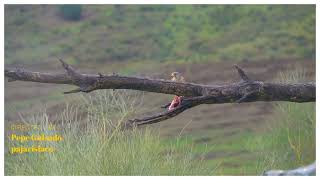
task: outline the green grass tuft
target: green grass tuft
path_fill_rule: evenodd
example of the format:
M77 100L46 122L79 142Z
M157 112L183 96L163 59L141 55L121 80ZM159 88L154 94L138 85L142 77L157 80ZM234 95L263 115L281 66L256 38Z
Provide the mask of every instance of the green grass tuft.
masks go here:
M301 103L282 102L276 104L276 110L274 119L268 123L267 132L250 139L247 144L249 149L258 154L258 160L256 168L257 173L261 173L266 170L275 169L291 169L310 164L315 161L315 153L316 149L315 144L316 121L315 114L315 103ZM284 83L305 81L305 69L298 68L296 71L283 73L280 74L278 81Z
M50 116L44 111L32 117L22 119L25 124L39 124L45 134L59 134L63 136L64 140L60 142L52 143L42 143L43 147L44 145L55 147L58 151L51 153L38 153L13 155L6 151L5 158L5 174L8 175L213 175L215 169L203 163L202 159L193 155L193 146L185 142L185 139L178 138L174 138L174 141L168 142L160 138L159 132L148 128L142 129L136 129L125 131L121 131L119 127L120 122L138 106L137 100L142 98L141 93L128 93L128 91L117 91L115 92L111 91L101 91L89 96L83 96L84 106L67 105L59 116L58 120L60 124L58 130L54 131L49 131L47 126L51 123ZM6 148L23 144L14 143L6 139ZM79 113L86 109L84 117L80 117ZM37 134L41 132L35 131L27 133Z

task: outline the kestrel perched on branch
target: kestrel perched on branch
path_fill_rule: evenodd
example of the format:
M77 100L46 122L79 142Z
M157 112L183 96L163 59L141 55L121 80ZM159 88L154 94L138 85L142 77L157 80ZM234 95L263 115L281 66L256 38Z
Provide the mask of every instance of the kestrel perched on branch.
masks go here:
M169 107L168 108L169 111L174 109L180 105L181 104L182 96L178 96L176 95L172 101ZM171 80L175 82L185 82L185 80L183 76L182 77L181 73L177 72L173 72L172 74L171 72L171 78L172 76Z

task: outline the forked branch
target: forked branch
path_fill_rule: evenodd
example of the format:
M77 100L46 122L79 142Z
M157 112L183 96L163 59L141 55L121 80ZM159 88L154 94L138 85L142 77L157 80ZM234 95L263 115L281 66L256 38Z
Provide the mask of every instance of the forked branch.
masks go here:
M175 82L167 80L115 75L102 75L101 73L93 74L82 74L60 59L66 73L44 73L28 71L20 69L5 69L5 74L9 82L16 81L29 81L43 83L68 84L77 86L78 88L64 93L89 92L100 89L131 89L159 93L183 96L181 104L173 110L166 110L162 113L151 116L138 119L129 120L125 126L137 126L155 123L171 118L181 113L186 110L201 104L239 103L261 101L273 101L308 102L314 102L316 98L315 96L316 86L314 82L304 83L293 83L289 84L277 83L268 83L251 79L241 68L236 65L235 66L242 80L240 82L224 85L204 85L191 83Z

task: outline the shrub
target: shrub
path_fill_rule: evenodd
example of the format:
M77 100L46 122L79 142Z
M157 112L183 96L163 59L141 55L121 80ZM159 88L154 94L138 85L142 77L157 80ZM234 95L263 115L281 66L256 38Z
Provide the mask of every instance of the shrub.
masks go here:
M82 11L82 6L80 5L74 5L68 4L70 5L61 5L60 8L60 14L63 19L67 20L76 21L81 19Z

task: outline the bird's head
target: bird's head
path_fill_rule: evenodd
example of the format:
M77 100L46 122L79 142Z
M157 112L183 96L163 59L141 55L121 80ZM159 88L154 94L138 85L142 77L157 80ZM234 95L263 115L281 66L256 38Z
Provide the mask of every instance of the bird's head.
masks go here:
M181 82L185 82L184 78L181 73L177 72L172 72L171 75L171 80L174 81Z
M171 75L172 78L176 78L181 75L180 74L179 72L172 72Z

